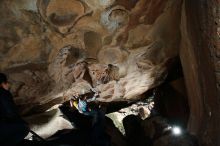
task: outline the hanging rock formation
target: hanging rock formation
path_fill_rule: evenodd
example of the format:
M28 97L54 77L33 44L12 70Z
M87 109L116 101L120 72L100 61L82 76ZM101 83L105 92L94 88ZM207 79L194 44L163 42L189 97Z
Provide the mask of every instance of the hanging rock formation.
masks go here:
M170 59L178 55L178 50L180 38L180 28L179 30L181 1L167 0L163 1L139 0L100 1L56 0L40 0L30 1L24 0L19 3L13 0L8 1L1 1L1 27L2 31L0 39L1 43L0 50L1 70L9 74L10 79L13 83L12 89L18 103L23 111L27 112L40 105L44 106L49 108L50 103L61 103L64 97L69 98L78 91L74 88L87 88L83 85L96 88L100 93L99 101L106 102L128 100L135 100L139 99L141 94L154 87L162 83L166 77L167 71L167 65ZM25 107L27 103L31 103L31 106Z
M1 19L0 27L2 31L0 39L1 44L0 49L1 50L0 57L1 62L0 67L2 71L8 73L12 84L12 90L15 96L16 101L24 113L35 110L41 106L42 110L48 108L54 104L61 103L64 98L69 99L74 93L81 92L76 89L86 90L86 87L96 88L100 93L99 100L103 102L120 101L127 100L127 101L139 99L144 92L162 83L166 77L167 71L167 67L169 60L178 55L178 50L180 38L180 28L179 30L180 16L181 0L167 0L163 1L159 0L154 1L150 0L118 0L90 1L80 0L36 0L32 1L24 0L20 2L13 0L8 1L4 0L1 3ZM32 105L27 107L28 104Z
M30 0L1 0L0 3L0 71L7 73L12 84L11 90L12 90L19 108L23 114L46 111L47 109L68 99L75 94L82 93L94 87L100 92L100 96L99 101L103 102L124 101L135 101L142 98L142 94L149 90L163 83L167 75L171 60L176 56L180 56L182 66L189 99L190 115L188 128L191 132L201 138L200 144L205 145L220 145L218 138L219 132L219 109L220 105L219 101L220 85L219 61L220 57L219 40L219 1L215 0L204 1L200 0L196 1L188 0Z

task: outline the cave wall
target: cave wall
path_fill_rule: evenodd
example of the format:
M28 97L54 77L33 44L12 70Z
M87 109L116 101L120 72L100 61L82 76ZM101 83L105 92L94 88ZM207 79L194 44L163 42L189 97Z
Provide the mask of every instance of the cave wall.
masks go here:
M179 27L180 21L182 0L105 0L101 1L97 0L25 0L20 1L12 0L2 0L0 3L0 14L1 18L0 25L1 32L0 37L0 70L8 74L12 85L12 89L16 102L23 113L27 113L32 110L39 110L43 111L56 103L60 103L76 94L83 94L80 92L87 92L92 87L101 92L99 100L103 102L120 101L124 100L131 101L140 99L142 94L148 90L162 83L166 77L167 73L167 66L170 65L170 59L178 56L180 39L180 31Z
M215 146L220 145L219 137L220 131L219 123L220 121L220 112L219 114L220 106L219 99L220 95L219 84L219 53L219 15L219 1L212 0L208 1L197 1L185 0L182 10L182 14L181 29L182 38L180 48L180 56L183 68L184 75L188 93L190 108L190 117L189 121L188 126L189 131L194 134L198 136L201 145L208 146L212 145Z
M129 100L130 101L140 99L142 94L148 90L157 86L163 82L167 74L167 67L171 59L180 55L182 65L189 98L190 112L190 118L188 126L189 131L201 138L200 145L220 145L218 138L220 131L218 124L220 119L219 109L220 79L219 17L219 1L215 0L203 1L187 0L137 0L30 0L1 0L0 3L0 71L7 73L12 84L12 89L16 102L24 114L34 110L43 111L56 104L63 102L64 98L68 99L77 92L86 91L95 86L100 92L100 100L105 102Z

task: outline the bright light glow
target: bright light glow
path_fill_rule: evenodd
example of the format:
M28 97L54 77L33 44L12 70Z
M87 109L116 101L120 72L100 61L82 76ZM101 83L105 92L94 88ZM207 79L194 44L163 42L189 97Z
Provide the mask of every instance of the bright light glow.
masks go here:
M180 135L182 132L180 127L174 126L172 129L173 134L176 135Z

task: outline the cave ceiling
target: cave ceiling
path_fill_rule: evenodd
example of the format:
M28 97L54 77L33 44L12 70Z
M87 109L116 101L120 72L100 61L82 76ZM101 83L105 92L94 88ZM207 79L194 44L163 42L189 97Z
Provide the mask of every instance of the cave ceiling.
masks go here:
M91 88L95 88L100 92L100 96L99 100L103 102L122 101L130 101L140 99L143 93L161 84L165 80L167 73L167 66L170 59L178 56L180 39L180 30L179 30L182 0L23 0L19 1L13 0L1 0L0 5L0 14L1 18L0 25L0 70L8 74L12 84L11 89L15 97L16 103L26 112L41 105L48 104L51 106L69 98L77 93L81 94L87 91Z

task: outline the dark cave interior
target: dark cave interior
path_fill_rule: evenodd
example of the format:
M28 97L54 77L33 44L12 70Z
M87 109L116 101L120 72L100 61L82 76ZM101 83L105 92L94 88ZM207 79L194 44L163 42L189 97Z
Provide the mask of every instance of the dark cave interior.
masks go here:
M0 0L0 71L7 75L11 86L10 91L14 98L15 103L22 117L34 133L29 133L19 145L53 145L72 145L83 146L87 145L138 146L220 146L219 136L220 132L219 124L220 120L220 47L219 43L220 33L220 11L219 0L211 0L207 1L199 0L88 0ZM80 114L76 108L70 107L70 102L74 97L79 96L91 91L98 94L98 98L88 106L104 112L104 117L100 111L94 125L94 118ZM0 139L0 145L7 146L13 146L4 142ZM0 123L5 121L0 118Z

